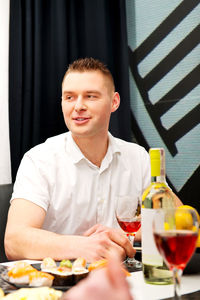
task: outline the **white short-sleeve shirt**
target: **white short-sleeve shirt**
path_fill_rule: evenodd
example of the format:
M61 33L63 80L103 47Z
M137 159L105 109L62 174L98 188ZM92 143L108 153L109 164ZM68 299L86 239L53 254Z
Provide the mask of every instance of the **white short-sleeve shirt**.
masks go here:
M116 196L141 196L144 190L150 183L150 163L149 156L144 148L134 143L126 142L120 139L114 138L109 132L109 144L107 152L101 164L100 168L89 161L82 153L72 138L71 131L48 139L43 143L33 148L24 155L19 168L14 186L14 190L11 201L16 198L22 198L31 201L44 209L46 213L43 229L62 234L81 234L96 223L100 223L110 227L116 227L117 224L114 211Z

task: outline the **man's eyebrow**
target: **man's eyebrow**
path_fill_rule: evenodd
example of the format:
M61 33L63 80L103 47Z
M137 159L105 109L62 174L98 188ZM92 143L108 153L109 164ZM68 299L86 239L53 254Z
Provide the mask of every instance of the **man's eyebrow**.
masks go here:
M73 94L73 92L72 91L68 91L67 90L63 91L64 96L66 94Z
M100 95L102 93L96 90L86 90L86 93L90 93L99 94Z
M94 93L93 94L101 95L101 92L97 90L85 90L87 91L82 92L86 94L87 93L92 93L90 94ZM62 94L64 95L68 94L68 95L76 93L74 92L69 90L65 90L65 92L64 90Z

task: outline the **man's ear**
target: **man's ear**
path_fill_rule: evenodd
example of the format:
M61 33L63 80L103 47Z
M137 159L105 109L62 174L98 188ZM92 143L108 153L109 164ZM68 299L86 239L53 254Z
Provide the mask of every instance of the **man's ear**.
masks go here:
M118 108L120 104L120 96L118 92L114 92L113 99L112 98L112 103L111 112L115 112Z

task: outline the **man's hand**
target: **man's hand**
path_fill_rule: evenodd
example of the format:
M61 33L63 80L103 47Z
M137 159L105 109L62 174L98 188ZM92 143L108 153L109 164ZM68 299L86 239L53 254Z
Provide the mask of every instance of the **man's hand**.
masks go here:
M122 230L118 229L114 229L103 226L99 224L96 224L91 228L84 233L84 236L87 237L88 247L86 253L91 254L90 262L91 261L97 260L103 258L108 258L110 253L110 251L115 250L119 256L122 260L127 256L132 257L135 255L135 251L132 245Z
M137 232L135 236L134 241L138 241L141 242L141 227Z
M106 299L113 300L133 300L132 296L131 296L128 284L126 280L124 272L122 270L120 260L117 254L113 251L110 255L107 267L96 271L92 271L88 278L83 280L78 284L63 295L62 300L81 300L79 299L86 300L103 300L101 299L108 300Z

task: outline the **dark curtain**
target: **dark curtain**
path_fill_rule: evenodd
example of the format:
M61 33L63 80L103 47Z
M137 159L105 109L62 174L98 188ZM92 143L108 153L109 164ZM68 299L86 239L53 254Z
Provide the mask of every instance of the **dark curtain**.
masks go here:
M127 40L125 6L125 0L10 0L10 42L9 65L9 106L10 134L12 177L14 181L20 161L24 153L35 145L44 142L46 138L66 131L61 109L61 82L68 65L74 60L81 57L93 57L102 60L110 69L114 77L116 89L121 94L121 105L118 111L112 115L110 126L111 133L116 136L129 141L131 128L130 121L129 89L128 68Z

